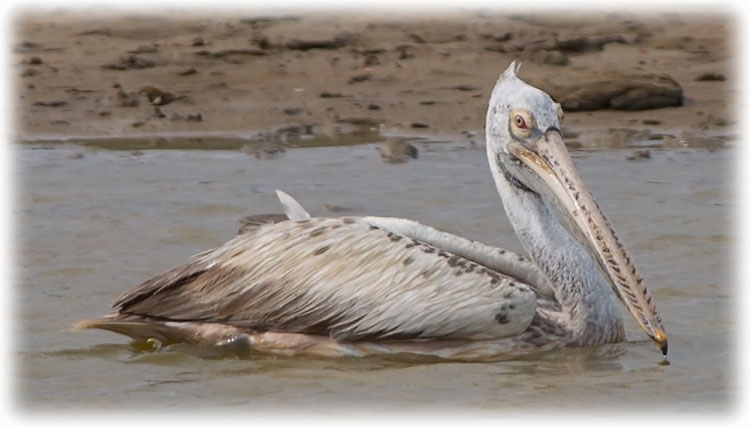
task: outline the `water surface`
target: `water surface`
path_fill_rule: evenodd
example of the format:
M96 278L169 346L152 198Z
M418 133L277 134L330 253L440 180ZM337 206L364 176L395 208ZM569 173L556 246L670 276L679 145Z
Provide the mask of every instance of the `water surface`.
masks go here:
M22 408L87 412L106 409L188 411L204 408L236 408L271 412L280 407L336 414L343 408L518 411L528 408L557 408L571 411L638 410L658 413L731 409L736 391L734 346L736 331L734 271L732 168L736 149L653 149L648 160L627 161L633 150L577 151L573 157L605 212L630 250L651 289L669 335L671 364L663 364L660 352L627 316L628 341L589 349L572 349L516 360L491 363L458 363L404 358L322 359L243 355L179 345L152 353L131 346L125 337L101 331L69 332L75 321L104 314L115 297L144 280L186 261L190 255L225 242L236 232L238 219L245 215L281 211L273 191L281 188L299 200L314 215L366 214L405 217L490 244L521 252L490 178L483 148L436 143L419 145L420 159L404 164L381 163L373 145L291 149L276 159L259 159L237 151L183 150L118 151L69 145L18 145L15 150L16 200L13 207L16 255L14 298L16 379L15 393Z

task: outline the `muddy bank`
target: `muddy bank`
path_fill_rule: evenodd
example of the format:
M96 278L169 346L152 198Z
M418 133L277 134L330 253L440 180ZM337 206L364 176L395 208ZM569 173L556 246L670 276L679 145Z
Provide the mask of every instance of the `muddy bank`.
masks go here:
M103 16L78 11L20 14L15 17L12 73L15 77L16 135L21 142L54 139L148 138L177 145L184 138L207 141L217 132L238 136L240 148L244 138L262 146L351 144L350 134L362 136L352 142L373 142L389 135L448 138L469 143L482 141L485 110L490 90L500 72L513 60L522 60L521 77L549 92L566 107L565 131L575 146L618 146L637 140L661 146L721 146L733 137L736 119L731 109L737 78L732 61L734 22L726 15L707 16L669 13L642 16L623 13L524 15L489 12L462 12L439 18L408 19L382 12L371 18L352 15L315 15L245 16L178 14L171 17L122 14Z

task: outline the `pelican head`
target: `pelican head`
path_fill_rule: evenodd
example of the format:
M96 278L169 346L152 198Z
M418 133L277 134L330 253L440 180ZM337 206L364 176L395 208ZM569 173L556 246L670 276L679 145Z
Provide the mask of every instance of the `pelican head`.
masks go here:
M499 78L492 93L487 115L487 147L490 164L496 179L506 181L512 192L538 195L551 208L560 223L587 251L618 298L622 301L643 331L657 343L663 354L667 354L667 337L649 292L630 257L580 176L566 149L561 130L562 109L548 94L527 84L516 76L518 68L514 61Z

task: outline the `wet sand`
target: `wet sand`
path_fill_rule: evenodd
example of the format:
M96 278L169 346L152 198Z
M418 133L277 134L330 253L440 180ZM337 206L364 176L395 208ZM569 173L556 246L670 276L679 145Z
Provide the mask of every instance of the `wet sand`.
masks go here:
M487 11L459 12L428 18L380 12L372 16L323 14L256 16L248 12L231 15L176 13L171 16L107 15L65 10L49 14L19 14L16 19L12 75L16 76L17 138L22 141L69 138L117 138L121 143L147 140L150 147L221 145L223 140L250 139L274 146L296 143L301 138L315 140L307 145L335 145L341 134L361 135L360 142L371 142L387 135L428 137L437 135L455 140L481 142L488 95L499 73L513 60L522 61L521 77L560 98L569 89L614 73L615 83L633 75L669 76L682 88L682 106L627 112L608 109L566 113L565 131L573 147L619 147L636 138L661 146L720 145L733 138L736 119L730 102L736 91L737 76L732 62L734 22L728 15L683 14L571 13L554 16L514 14ZM139 89L153 87L170 95L162 98Z

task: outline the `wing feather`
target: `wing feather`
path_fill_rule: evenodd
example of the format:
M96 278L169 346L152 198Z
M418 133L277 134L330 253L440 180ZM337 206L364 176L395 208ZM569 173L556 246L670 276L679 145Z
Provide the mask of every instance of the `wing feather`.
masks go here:
M327 335L342 341L427 338L458 338L485 339L516 335L528 327L535 314L536 296L530 288L514 279L425 243L371 224L361 218L343 217L288 221L260 226L253 232L243 234L216 249L202 253L191 262L156 277L120 297L114 304L115 310L123 315L136 315L160 320L215 322L252 331L275 331Z

